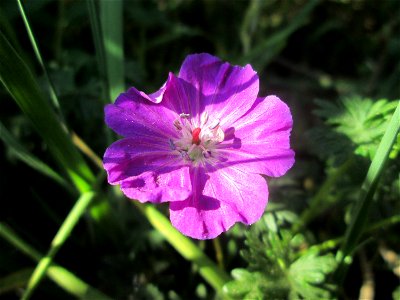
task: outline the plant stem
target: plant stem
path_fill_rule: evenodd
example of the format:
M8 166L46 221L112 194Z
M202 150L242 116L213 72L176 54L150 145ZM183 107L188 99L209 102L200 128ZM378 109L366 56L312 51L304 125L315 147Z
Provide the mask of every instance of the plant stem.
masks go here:
M135 201L134 204L139 208L149 221L167 240L175 249L178 252L186 259L196 264L199 268L199 272L208 283L218 292L222 292L223 285L230 280L230 277L211 260L210 260L196 244L176 230L171 224L168 219L153 206L149 205L145 205Z
M48 277L65 290L76 297L82 299L111 300L109 297L85 282L68 270L52 262L46 272ZM38 262L44 257L39 252L24 241L6 224L0 222L0 237L5 240L34 261Z
M95 195L95 192L86 192L79 198L59 229L52 242L49 250L46 256L42 258L37 265L30 279L26 290L22 297L22 300L28 300L32 295L34 291L41 281L46 273L54 258L58 251L70 235L70 234L91 202Z

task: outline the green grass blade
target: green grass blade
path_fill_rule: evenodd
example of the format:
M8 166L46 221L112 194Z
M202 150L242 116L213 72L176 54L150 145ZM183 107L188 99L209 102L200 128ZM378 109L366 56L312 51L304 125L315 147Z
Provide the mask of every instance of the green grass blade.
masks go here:
M113 102L120 93L125 90L124 79L124 68L123 61L124 57L123 50L123 30L122 26L123 22L123 0L117 0L111 1L107 0L100 0L100 19L104 51L105 52L106 74L108 85L108 91L110 100Z
M41 91L35 78L24 62L5 37L0 31L0 80L16 102L25 115L30 119L38 132L44 140L55 158L65 169L79 191L83 192L91 189L91 185L94 181L94 176L80 154L72 143L69 137L58 121L56 115L47 102Z
M399 102L390 122L380 143L374 159L373 159L361 188L358 201L355 208L349 225L346 231L344 242L337 255L337 260L342 264L338 271L338 277L343 278L348 266L345 263L347 257L351 256L358 244L358 241L363 232L369 216L369 211L377 185L391 150L397 138L400 128L400 102Z
M223 285L229 281L230 277L211 260L204 253L195 243L175 229L171 224L169 220L152 205L144 205L138 202L134 202L138 208L142 211L149 221L167 240L174 248L178 252L186 259L194 263L199 269L199 271L202 276L217 292L221 292Z
M102 41L103 41L101 27L100 23L98 9L96 0L86 0L87 5L89 14L89 18L91 26L91 29L94 41L95 50L101 78L104 80L106 75L105 66L106 68L106 63L103 44Z
M100 76L102 83L102 97L104 104L110 103L110 96L108 80L106 82L106 71L107 65L104 47L103 40L103 34L101 28L100 20L99 15L98 2L94 0L86 0L89 16L94 43L98 67ZM112 141L112 135L109 129L104 125L104 129L106 140L109 145ZM120 92L124 90L122 88Z
M45 257L40 260L33 273L30 279L26 290L22 298L23 299L29 299L38 285L45 275L48 268L51 264L55 255L62 246L66 240L70 235L73 229L78 222L80 218L86 210L96 193L90 192L86 192L77 200L74 206L63 223L52 241L50 249Z
M89 299L110 300L110 298L85 282L68 270L56 264L51 264L47 271L47 276L62 288L69 293L80 299ZM38 263L42 259L42 255L39 252L24 241L10 228L5 224L0 222L0 237L2 238L12 245L17 249Z
M34 169L45 175L49 177L68 190L72 191L73 187L62 177L56 172L46 164L30 153L17 141L0 121L0 138L12 151L18 158Z
M44 64L39 48L30 25L23 6L21 0L17 0L18 6L25 26L36 57L43 71L47 81L48 81L48 88L51 100L59 115L63 120L63 117L58 99L57 95L56 94L54 86L47 71L47 69Z
M299 13L287 26L268 37L267 39L252 49L247 52L247 54L242 57L239 62L243 64L251 62L255 69L262 70L283 50L290 35L306 24L309 16L318 3L320 3L320 0L309 0Z

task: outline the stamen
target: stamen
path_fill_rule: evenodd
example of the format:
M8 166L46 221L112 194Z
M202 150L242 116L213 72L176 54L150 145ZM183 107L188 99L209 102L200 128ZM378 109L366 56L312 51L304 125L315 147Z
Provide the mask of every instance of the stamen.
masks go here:
M220 120L221 119L214 119L216 120L212 120L214 121L210 124L209 129L213 130L214 129L218 126L219 126Z
M190 116L190 114L182 113L178 116L180 116L180 118L184 119L188 119Z
M211 152L208 150L202 145L198 146L202 149L202 153L204 157L204 158L208 158L211 157Z
M182 130L182 125L179 119L176 119L173 123L173 124L177 130Z
M202 114L201 119L201 126L203 126L208 122L209 116L208 111L206 111Z

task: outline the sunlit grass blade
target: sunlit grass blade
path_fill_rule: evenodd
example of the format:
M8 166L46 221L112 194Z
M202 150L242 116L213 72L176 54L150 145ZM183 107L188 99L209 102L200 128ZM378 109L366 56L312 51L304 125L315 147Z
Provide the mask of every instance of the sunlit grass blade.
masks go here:
M369 210L373 201L374 193L391 150L397 138L400 128L400 102L399 102L380 143L376 154L373 159L361 188L358 201L355 205L355 209L351 215L351 220L346 232L344 242L337 254L337 260L342 264L338 271L338 278L344 278L344 275L347 269L346 258L352 255L358 244L359 239L363 233L369 216Z
M223 285L229 281L230 277L211 260L204 253L193 241L183 235L173 227L168 219L155 208L150 205L145 205L138 202L134 202L138 208L142 211L149 221L167 240L175 249L178 252L186 259L196 264L202 277L218 292L221 292Z
M77 188L82 192L91 189L91 185L94 181L94 176L84 160L72 143L67 134L58 121L56 115L47 102L44 97L35 78L27 66L13 48L5 37L0 31L0 78L3 84L23 112L32 122L38 132L44 140L55 158L65 169Z
M123 48L123 0L117 0L111 1L105 0L99 0L100 10L100 19L103 43L105 55L106 68L106 78L107 78L109 98L113 102L120 93L125 90L124 79L124 68L123 61L124 57Z
M110 298L85 282L68 270L56 264L52 263L47 270L47 276L67 292L76 297L82 299L110 300ZM9 226L4 223L0 223L0 237L5 240L34 261L38 262L42 259L42 255L35 249L20 238Z
M68 190L72 191L73 187L61 176L50 167L25 149L12 135L0 121L0 138L12 151L18 158L34 169L45 175L49 177Z
M62 246L71 233L73 229L80 219L80 218L86 210L96 193L90 192L86 192L77 200L74 206L63 223L59 229L52 242L50 249L45 257L40 260L33 273L30 279L26 290L22 298L23 299L29 299L32 294L38 285L45 275L48 268L51 264L55 255Z
M43 71L45 76L48 83L48 89L50 96L50 97L55 108L56 108L60 118L63 120L63 117L58 98L55 91L54 86L51 80L46 67L44 63L37 43L25 12L23 5L21 1L22 0L17 0L18 6L23 20L32 46L37 59Z

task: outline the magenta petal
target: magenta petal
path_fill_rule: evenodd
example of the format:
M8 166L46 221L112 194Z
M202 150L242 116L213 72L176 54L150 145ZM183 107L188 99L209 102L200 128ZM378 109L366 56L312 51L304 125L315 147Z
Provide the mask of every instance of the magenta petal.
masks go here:
M220 125L228 127L245 112L250 109L257 97L259 89L259 80L257 74L249 64L244 67L231 65L223 62L217 58L208 54L199 54L189 55L183 63L178 76L193 86L195 93L190 95L189 101L193 107L197 108L193 115L198 123L200 122L200 113L206 111L216 119L221 119Z
M154 93L148 95L145 93L141 91L139 91L135 88L130 88L136 90L141 96L150 101L154 103L159 103L163 101L163 96L169 84L170 76L169 76L167 80L159 90Z
M144 138L138 140L126 138L113 143L106 151L103 160L103 165L108 175L108 182L111 184L121 184L121 189L129 198L136 199L142 202L150 201L154 202L177 201L186 199L191 194L191 186L188 166L182 165L182 160L180 156L171 152L167 145L152 142L152 140Z
M219 157L222 162L220 166L234 165L238 163L247 163L254 173L259 173L274 177L278 177L283 175L294 165L294 151L290 149L290 133L292 129L292 117L288 106L276 96L269 96L264 98L258 98L251 110L235 122L235 127L226 131L225 140L219 147Z
M182 233L193 238L200 239L209 239L214 238L223 232L227 230L237 222L241 222L248 225L257 221L264 212L268 197L268 190L266 182L262 176L248 172L247 168L241 166L241 169L234 167L229 168L215 169L210 166L207 174L204 168L196 168L191 170L192 188L192 194L187 200L183 201L174 202L170 204L170 218L173 225Z
M144 97L142 92L140 92L134 88L131 88L125 93L120 94L114 104L107 105L105 108L105 120L108 126L114 130L118 134L125 137L137 138L146 137L151 137L155 139L160 138L170 138L176 136L176 131L173 125L174 120L178 117L177 113L172 111L161 104L156 104L149 101L149 96ZM164 96L165 87L162 93Z
M139 200L141 202L152 202L154 203L180 201L186 199L191 195L191 185L188 167L182 167L182 168L164 173L160 169L158 173L150 171L142 173L138 176L124 180L121 184L121 189L128 198Z
M108 182L111 184L117 184L126 179L133 176L137 176L144 172L148 171L167 164L171 164L177 160L176 156L171 154L166 145L153 143L149 140L141 139L136 139L126 138L115 142L107 148L103 158L103 166L108 175Z

